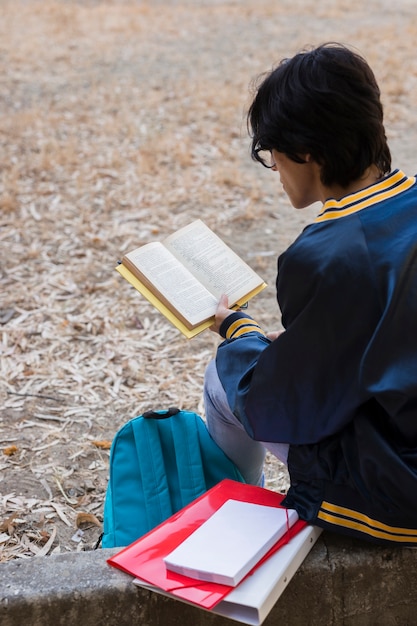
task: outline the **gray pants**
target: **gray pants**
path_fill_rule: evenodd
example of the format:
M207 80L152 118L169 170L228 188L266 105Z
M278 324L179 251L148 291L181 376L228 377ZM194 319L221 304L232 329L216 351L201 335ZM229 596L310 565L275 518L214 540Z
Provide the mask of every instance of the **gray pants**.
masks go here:
M247 434L243 426L234 415L228 403L226 395L218 376L215 362L213 359L206 368L204 386L204 398L207 427L212 437L225 453L235 464L248 484L262 485L263 468L266 450L270 452L286 465L288 454L288 444L255 441Z

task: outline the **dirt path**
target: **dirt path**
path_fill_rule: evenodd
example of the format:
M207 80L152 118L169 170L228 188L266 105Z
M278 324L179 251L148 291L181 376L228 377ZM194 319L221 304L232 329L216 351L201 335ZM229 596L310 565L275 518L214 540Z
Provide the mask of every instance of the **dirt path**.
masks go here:
M268 0L161 2L78 2L0 0L0 56L3 70L0 80L0 242L0 397L2 409L0 425L0 560L62 551L91 549L99 535L108 467L108 444L123 422L148 408L175 405L202 412L201 393L204 368L218 342L209 332L187 343L112 270L121 253L201 217L240 253L272 285L251 304L251 311L268 330L279 326L273 287L277 257L318 210L293 211L280 189L278 179L249 160L244 118L251 79L303 46L335 39L356 46L372 64L382 87L388 133L394 153L394 164L410 174L416 173L417 106L416 11L414 0L333 1L285 0L273 4ZM267 478L270 488L285 489L288 479L282 467L271 459Z

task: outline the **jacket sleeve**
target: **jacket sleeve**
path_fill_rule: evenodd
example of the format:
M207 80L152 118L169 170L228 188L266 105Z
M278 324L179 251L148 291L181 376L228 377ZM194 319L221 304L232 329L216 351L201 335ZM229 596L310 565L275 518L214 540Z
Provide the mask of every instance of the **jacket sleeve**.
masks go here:
M298 444L315 443L343 428L351 419L352 413L360 401L360 374L361 362L369 337L377 324L379 309L366 242L359 227L350 233L346 225L340 238L340 229L319 228L314 224L280 257L278 267L277 294L285 332L271 343L256 332L244 334L235 339L228 339L219 346L217 357L218 372L232 409L249 434L256 440Z

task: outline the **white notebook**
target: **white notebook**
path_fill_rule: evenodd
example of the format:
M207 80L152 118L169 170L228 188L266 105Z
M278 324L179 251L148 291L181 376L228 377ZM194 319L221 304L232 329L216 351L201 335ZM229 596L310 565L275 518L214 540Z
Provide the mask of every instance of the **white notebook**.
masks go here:
M294 536L289 543L284 545L251 574L230 592L223 600L210 610L211 613L218 614L251 626L261 626L271 610L314 545L322 532L322 528L307 526ZM169 597L173 597L187 603L187 601L177 597L171 593L162 590L156 586L148 583L139 578L135 578L133 582L138 586L157 592Z
M255 565L298 519L297 511L290 509L285 509L233 500L228 500L205 522L182 543L163 559L168 570L200 580L235 586L248 574Z

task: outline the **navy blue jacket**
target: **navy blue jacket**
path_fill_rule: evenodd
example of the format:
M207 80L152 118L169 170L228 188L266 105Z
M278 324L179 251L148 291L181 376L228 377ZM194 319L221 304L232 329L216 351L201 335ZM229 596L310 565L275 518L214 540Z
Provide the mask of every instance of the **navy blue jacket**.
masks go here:
M256 440L290 443L288 463L291 481L285 504L297 509L301 517L311 523L380 542L398 542L417 545L417 182L397 170L376 184L336 201L327 200L321 213L278 260L277 296L285 332L271 343L256 326L248 327L243 313L236 313L227 318L221 330L226 339L217 350L217 368L231 407L250 435Z

